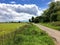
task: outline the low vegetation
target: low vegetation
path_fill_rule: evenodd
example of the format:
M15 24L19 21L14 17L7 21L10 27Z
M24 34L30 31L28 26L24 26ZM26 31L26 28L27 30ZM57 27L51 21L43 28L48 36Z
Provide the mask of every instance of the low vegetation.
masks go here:
M12 32L19 28L20 27L26 24L24 23L0 23L0 35L1 35Z
M48 35L45 31L40 30L39 28L32 24L27 24L23 26L22 26L17 29L15 29L15 31L9 33L3 36L0 36L0 45L54 45L54 43L51 37L49 36ZM10 27L12 28L14 26L13 23ZM18 24L18 26L21 25L23 24ZM6 28L5 26L7 25L3 26ZM7 27L9 26L8 24ZM17 27L17 26L16 25L16 27ZM9 29L10 29L10 28L9 27ZM12 31L12 30L11 29L11 31Z
M49 23L39 23L50 28L52 28L60 31L60 22L53 22Z

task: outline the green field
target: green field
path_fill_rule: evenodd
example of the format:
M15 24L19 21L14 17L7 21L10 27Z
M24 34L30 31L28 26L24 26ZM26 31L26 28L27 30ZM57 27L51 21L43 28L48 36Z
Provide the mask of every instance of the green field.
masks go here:
M35 25L29 23L26 24L25 23L11 23L12 24L8 23L8 24L5 23L5 24L0 24L2 26L0 27L3 30L5 31L6 34L3 35L3 36L0 36L0 45L54 45L54 43L51 37L50 36L48 36L48 34L37 27ZM7 29L7 30L4 30ZM3 34L3 31L2 34ZM8 33L8 32L10 32ZM2 27L2 28L1 27Z
M0 23L0 35L1 35L12 32L19 28L20 27L26 24L22 23Z

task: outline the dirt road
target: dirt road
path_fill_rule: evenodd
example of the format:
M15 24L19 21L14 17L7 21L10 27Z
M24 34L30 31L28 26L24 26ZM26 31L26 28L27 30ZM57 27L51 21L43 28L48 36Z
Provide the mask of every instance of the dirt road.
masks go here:
M39 24L33 24L39 27L41 29L45 31L52 37L53 37L53 38L55 41L56 45L60 45L60 31L59 31L46 27Z

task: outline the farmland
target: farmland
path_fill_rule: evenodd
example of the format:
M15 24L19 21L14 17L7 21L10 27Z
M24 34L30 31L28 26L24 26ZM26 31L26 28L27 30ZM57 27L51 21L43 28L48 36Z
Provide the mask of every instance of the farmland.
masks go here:
M48 36L48 34L37 27L35 25L28 23L27 24L26 23L3 23L3 24L0 24L0 27L2 29L1 32L0 32L1 34L0 34L1 36L0 36L0 45L54 45L54 43L52 39L50 36ZM3 33L2 30L4 31ZM4 32L6 32L4 33ZM6 34L5 34L6 33ZM2 35L3 34L3 35Z
M1 35L12 32L19 28L20 27L26 24L20 23L0 23L0 35Z

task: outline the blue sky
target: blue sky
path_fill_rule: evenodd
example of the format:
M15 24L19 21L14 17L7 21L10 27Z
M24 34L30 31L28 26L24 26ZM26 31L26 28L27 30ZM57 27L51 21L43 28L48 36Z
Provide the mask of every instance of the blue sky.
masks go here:
M35 16L39 16L44 12L42 11L48 8L48 4L52 1L50 0L0 0L0 22L11 21L28 21L28 18L29 20L32 16L37 17ZM2 14L2 12L3 12L3 13Z
M11 4L12 1L14 1L16 5L17 4L23 4L21 5L28 4L35 4L40 7L43 8L47 8L48 6L47 2L48 3L52 1L51 0L0 0L0 3L4 3Z

